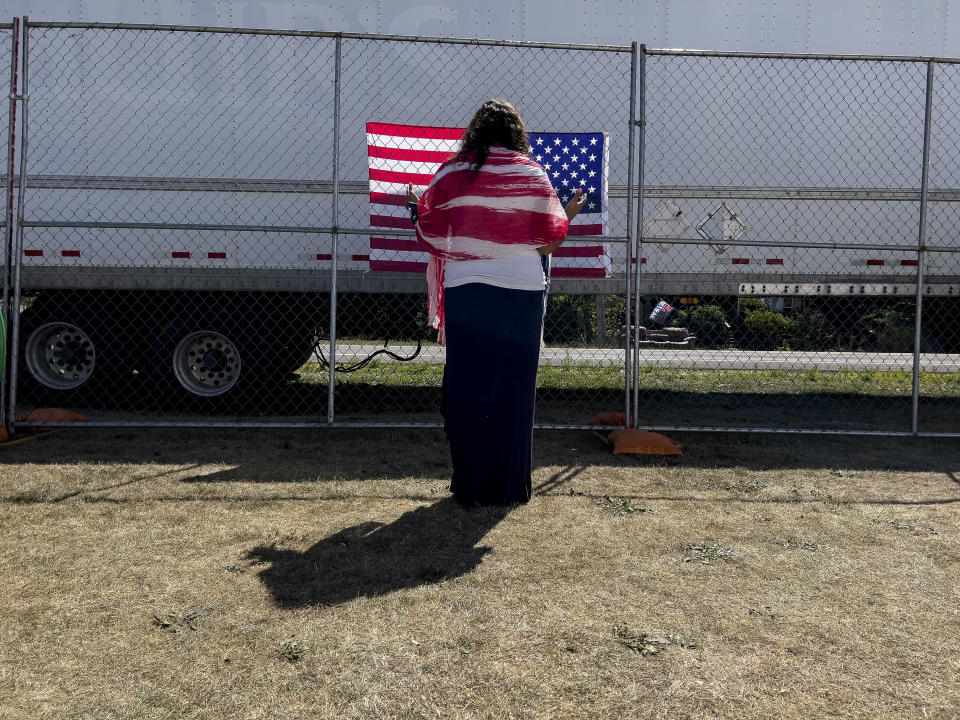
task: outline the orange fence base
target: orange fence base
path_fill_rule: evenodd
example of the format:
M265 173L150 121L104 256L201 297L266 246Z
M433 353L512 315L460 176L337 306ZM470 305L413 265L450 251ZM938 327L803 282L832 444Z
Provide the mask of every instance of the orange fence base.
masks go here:
M619 429L611 432L607 437L607 442L612 445L614 454L681 455L683 451L664 435L650 431L634 429Z

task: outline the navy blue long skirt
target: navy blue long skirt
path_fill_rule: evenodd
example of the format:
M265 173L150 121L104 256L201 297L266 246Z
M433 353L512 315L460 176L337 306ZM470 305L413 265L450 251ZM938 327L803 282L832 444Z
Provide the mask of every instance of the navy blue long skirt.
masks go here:
M544 308L544 292L507 289L480 283L471 283L445 290L446 361L442 410L453 463L451 492L464 505L502 505L527 502L531 495L532 444L537 372Z

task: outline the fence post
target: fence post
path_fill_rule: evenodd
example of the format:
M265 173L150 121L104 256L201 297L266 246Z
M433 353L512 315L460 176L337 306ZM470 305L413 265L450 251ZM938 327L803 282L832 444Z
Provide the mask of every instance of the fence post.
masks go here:
M922 316L922 303L926 241L926 223L928 176L930 157L930 149L934 74L935 64L933 60L928 60L927 65L926 90L923 143L923 156L921 173L920 206L918 237L915 311L914 346L912 377L912 408L911 431L914 435L918 432L919 400L919 383Z
M635 254L636 268L634 320L639 325L641 315L641 292L643 233L644 188L645 178L644 170L645 150L645 115L646 46L641 45L639 80L640 84L639 101L639 116L636 120L636 124L639 128L639 168L637 224L635 237L636 243L636 250ZM633 427L637 427L639 422L639 326L634 334L633 361Z
M637 42L633 41L631 48L631 71L629 107L628 163L627 192L626 250L625 291L624 385L624 396L625 412L624 427L631 427L631 353L630 349L631 327L631 314L630 309L633 241L632 234L633 202L635 183L634 165L636 89L637 69Z
M342 36L338 34L335 40L335 74L332 158L331 249L330 320L329 358L328 375L328 397L327 420L328 425L334 423L335 391L336 341L337 325L337 291L339 187L339 137L341 104Z
M8 148L7 169L7 204L5 220L3 276L2 281L2 300L0 300L0 311L4 328L3 346L0 350L0 357L5 358L4 366L0 368L0 429L6 425L7 379L9 375L5 365L15 360L15 356L6 357L9 346L9 339L6 334L10 324L12 304L10 294L10 283L14 259L13 250L13 214L16 106L18 83L17 69L19 45L19 18L14 18L12 26L11 61L9 100L9 125L7 139Z
M24 201L26 186L27 168L26 163L28 144L28 71L29 47L29 18L25 15L22 20L23 66L23 86L20 98L22 109L22 132L20 166L20 185L17 203L16 228L13 238L10 256L12 261L13 274L12 295L10 299L10 349L9 392L6 410L7 414L7 426L12 429L15 419L19 348L19 332L23 233Z

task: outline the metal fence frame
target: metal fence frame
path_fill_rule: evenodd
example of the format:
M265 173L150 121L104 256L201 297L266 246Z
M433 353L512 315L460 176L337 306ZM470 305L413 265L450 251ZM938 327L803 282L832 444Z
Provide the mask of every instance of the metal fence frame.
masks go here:
M337 252L340 235L370 235L370 228L338 227L341 185L339 156L343 42L353 40L368 40L629 53L631 58L628 130L627 224L624 237L600 237L605 242L620 242L626 245L625 293L627 331L624 335L624 407L627 426L640 427L640 333L628 331L641 317L641 302L645 288L642 261L644 242L681 245L709 245L705 240L643 237L644 204L649 191L645 181L647 56L666 55L729 58L766 58L808 60L893 61L926 64L927 71L917 245L911 246L876 244L792 243L738 240L737 246L843 249L847 248L906 251L917 253L912 384L912 417L909 431L665 425L642 425L652 430L851 435L959 437L960 433L921 431L919 425L922 305L926 253L930 252L959 253L960 247L928 248L926 221L935 71L938 64L960 64L958 59L923 57L765 53L714 52L656 49L633 46L583 45L381 35L175 26L73 23L31 23L23 17L22 94L17 94L18 21L0 28L13 30L8 157L8 219L4 222L8 261L3 279L4 309L10 309L9 372L5 382L0 382L0 416L13 429L66 426L70 423L16 421L17 363L24 227L82 227L143 229L298 232L329 236L331 245L330 292L329 387L325 422L227 422L220 420L183 422L150 420L89 422L87 427L206 427L210 428L441 427L440 423L366 422L337 422L335 405L337 342ZM28 141L28 99L29 28L78 28L154 30L188 33L220 33L333 38L335 45L331 226L327 227L304 227L166 223L93 223L26 220L23 201L29 186ZM18 202L14 222L13 218L15 103L20 102L22 123ZM538 428L585 429L593 426L538 424ZM397 231L390 234L413 236L413 231Z
M939 64L959 64L960 59L917 56L852 55L731 52L649 48L641 44L641 109L637 123L640 127L640 188L637 227L637 257L641 257L644 241L673 245L709 245L708 241L671 238L645 237L642 229L644 193L647 187L644 172L646 116L646 56L673 56L758 59L776 59L897 62L922 63L926 65L926 80L923 141L917 241L915 246L801 242L793 243L737 240L736 246L767 246L799 248L892 250L915 252L918 260L915 282L915 305L911 413L911 426L909 431L838 430L797 428L785 429L762 427L711 427L660 425L645 426L652 430L673 431L713 431L759 433L781 433L934 437L960 437L960 432L942 432L920 431L918 420L923 290L925 259L928 253L926 225L935 68ZM642 293L642 265L637 263L637 289L634 316L640 317L639 299ZM639 378L635 367L632 396L634 413L639 413ZM959 253L960 247L937 247L936 252ZM639 344L637 340L635 355L639 355Z
M635 184L635 126L633 122L637 68L638 46L617 46L527 42L350 33L221 28L213 27L94 23L44 22L33 23L23 17L23 93L18 98L22 105L22 144L13 253L15 259L13 286L14 305L19 308L22 287L20 279L23 253L23 232L25 228L106 228L172 230L211 230L241 232L258 231L310 233L329 236L331 245L330 294L329 386L326 422L288 422L224 421L196 422L160 421L145 419L134 422L93 421L85 423L85 427L228 427L232 428L413 427L438 428L443 426L438 422L409 423L405 422L342 422L335 419L335 377L337 357L337 253L339 237L343 235L371 235L371 228L338 227L338 204L340 192L339 133L342 77L341 56L343 41L370 40L453 45L591 51L631 55L631 90L629 116L621 119L629 137L626 235L622 237L579 235L578 240L600 239L607 243L623 243L627 249L624 296L629 297L631 288L630 253L634 245L632 234L633 199ZM274 226L163 223L69 222L25 219L24 199L29 188L28 137L29 132L28 105L29 34L31 28L123 30L153 30L184 33L211 33L329 38L335 41L334 100L334 123L331 177L332 195L332 214L330 227ZM70 426L68 423L17 421L15 415L17 388L17 367L15 361L10 367L8 386L10 397L7 425L14 428ZM624 344L624 412L629 414L630 372L631 355L628 332ZM11 347L13 357L19 352L19 312L12 316ZM592 428L596 426L537 424L537 428ZM414 237L413 230L393 230L390 235ZM630 325L628 301L627 325Z
M0 299L0 311L5 328L9 331L13 308L11 288L12 265L10 259L15 257L12 252L13 232L13 202L16 114L17 90L18 86L19 18L15 18L11 24L0 24L0 31L11 32L10 89L8 96L8 107L7 162L6 211L0 224L3 234L2 256L0 258L3 275L0 281L2 288L2 299ZM0 425L7 424L7 397L6 366L0 373ZM2 351L8 356L7 366L11 365L15 356L6 352L10 346L9 337L4 337L5 346Z

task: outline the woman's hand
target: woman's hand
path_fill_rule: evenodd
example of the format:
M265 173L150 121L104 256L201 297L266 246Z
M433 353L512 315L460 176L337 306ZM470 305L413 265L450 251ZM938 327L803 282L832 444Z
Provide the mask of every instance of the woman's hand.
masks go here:
M537 248L538 252L542 255L550 255L561 245L563 241L560 241L549 245L541 246Z
M413 189L412 182L408 186L406 196L407 194L407 202L417 203L419 198Z
M587 195L582 188L577 188L574 196L565 207L565 210L568 220L572 220L577 216L584 206L587 200Z
M586 203L587 195L581 188L576 189L574 197L570 200L565 209L568 220L573 220L579 213ZM538 250L542 255L550 255L561 245L563 241L544 246L539 247Z

